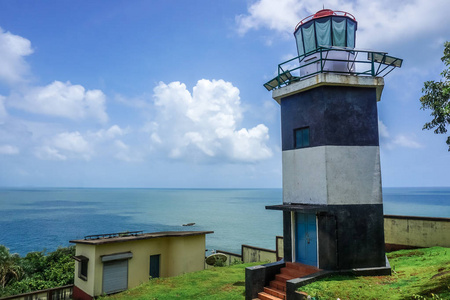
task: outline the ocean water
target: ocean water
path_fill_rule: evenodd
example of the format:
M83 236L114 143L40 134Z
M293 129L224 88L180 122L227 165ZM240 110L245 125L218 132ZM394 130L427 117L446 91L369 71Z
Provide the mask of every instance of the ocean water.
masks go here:
M210 230L215 232L206 236L206 249L218 249L231 252L240 253L241 243L275 250L275 235L282 235L282 213L278 211L266 210L264 206L282 204L282 189L102 189L62 188L0 188L0 243L9 248L11 252L23 255L31 251L54 250L59 246L69 246L69 240L80 239L87 235L140 230L145 232L183 230ZM450 217L450 188L384 188L383 193L385 214L443 217ZM192 222L197 223L190 228L181 225Z

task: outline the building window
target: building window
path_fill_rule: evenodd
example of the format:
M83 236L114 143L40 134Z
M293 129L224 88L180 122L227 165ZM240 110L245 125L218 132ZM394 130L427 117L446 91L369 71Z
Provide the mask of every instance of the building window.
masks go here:
M80 256L76 256L72 257L78 262L78 277L83 280L86 281L87 281L88 268L88 263L89 259L86 257L82 255L78 255Z
M310 131L309 127L304 127L306 128L302 128L294 130L295 148L300 148L309 147L310 145Z
M88 260L82 260L80 264L79 278L84 279L82 280L87 280L88 268Z

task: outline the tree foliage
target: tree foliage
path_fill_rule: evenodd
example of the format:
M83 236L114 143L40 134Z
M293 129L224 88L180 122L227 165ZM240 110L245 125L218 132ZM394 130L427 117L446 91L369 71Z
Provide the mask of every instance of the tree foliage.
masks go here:
M16 254L10 254L9 249L2 245L0 245L0 284L3 289L10 281L17 280L21 277L22 271L20 264L20 257Z
M434 133L439 134L443 134L447 132L447 126L450 126L450 42L446 41L444 45L444 55L441 59L447 68L441 73L442 78L439 82L433 81L426 81L422 90L423 95L420 99L422 105L421 110L431 109L431 115L433 119L422 127L427 130L434 129ZM450 136L448 136L446 142L449 147L447 151L450 151Z
M59 248L56 251L48 253L44 250L39 252L30 252L24 258L16 254L10 254L9 249L0 244L0 297L51 288L72 284L74 279L74 261L72 257L75 253L75 247Z

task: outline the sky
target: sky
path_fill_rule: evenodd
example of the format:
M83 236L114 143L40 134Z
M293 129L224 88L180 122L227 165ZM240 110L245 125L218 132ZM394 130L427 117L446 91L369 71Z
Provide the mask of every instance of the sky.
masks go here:
M414 187L449 186L450 154L445 143L446 136L422 130L423 123L431 120L430 111L421 110L419 101L424 80L439 80L444 66L441 60L444 42L450 39L450 0L359 1L341 0L320 1L271 0L175 1L117 1L44 1L0 1L0 187L118 187L169 188L278 188L282 187L280 107L262 85L276 75L278 64L296 56L294 28L299 21L323 8L351 12L358 22L356 48L383 51L405 60L403 66L386 76L382 98L378 105L382 177L383 187Z

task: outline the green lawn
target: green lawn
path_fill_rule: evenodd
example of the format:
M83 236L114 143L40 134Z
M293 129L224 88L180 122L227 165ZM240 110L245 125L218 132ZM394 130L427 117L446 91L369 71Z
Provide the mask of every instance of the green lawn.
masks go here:
M391 265L394 271L392 276L363 277L337 276L313 283L299 289L306 292L316 299L377 299L450 299L450 248L435 247L418 250L403 250L388 254ZM134 299L149 300L180 299L209 299L213 300L244 299L244 293L245 267L256 265L259 263L241 264L228 267L220 267L170 278L154 279L136 288L104 299L110 300L115 299L121 300Z
M142 300L200 299L221 300L244 299L245 283L245 268L247 267L262 264L260 263L252 263L250 264L240 264L227 267L216 267L211 269L190 273L175 277L153 279L145 283L138 287L113 296L101 298L105 300L119 299L124 300L131 299Z
M318 299L374 299L450 299L450 248L433 247L424 249L414 250L403 250L389 253L388 256L393 271L391 276L360 277L344 276L336 276L313 283L299 289Z

